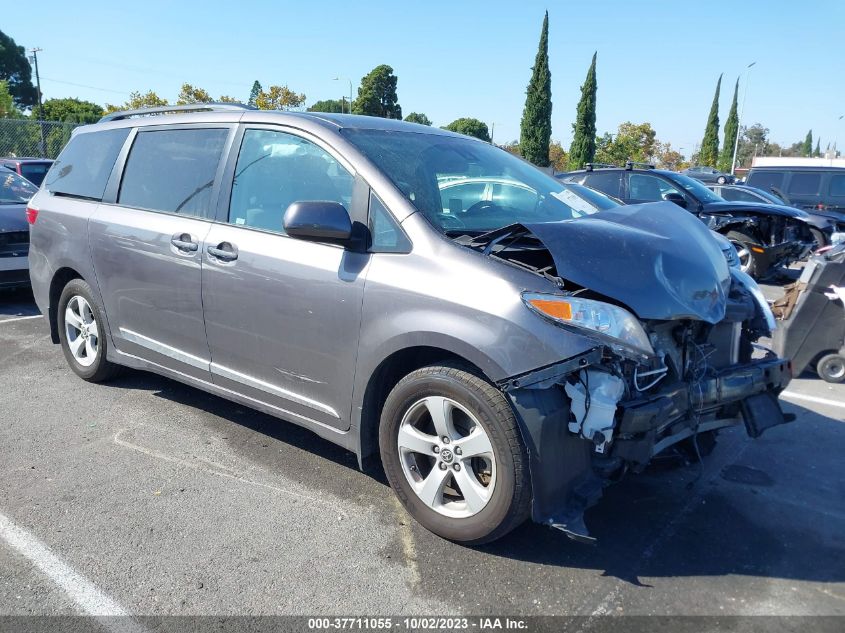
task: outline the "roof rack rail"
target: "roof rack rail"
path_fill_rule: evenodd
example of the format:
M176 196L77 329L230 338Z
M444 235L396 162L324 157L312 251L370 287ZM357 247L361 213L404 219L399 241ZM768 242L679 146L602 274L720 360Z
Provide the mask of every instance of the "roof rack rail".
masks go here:
M625 170L631 170L635 167L645 169L655 169L655 165L647 162L627 161L625 165Z
M98 122L118 121L136 117L160 114L187 112L212 111L230 111L253 110L257 109L252 106L231 102L212 102L182 105L150 107L121 111L117 111L103 116Z
M592 171L597 168L616 168L617 166L613 164L608 163L592 162L587 162L585 166L586 171Z

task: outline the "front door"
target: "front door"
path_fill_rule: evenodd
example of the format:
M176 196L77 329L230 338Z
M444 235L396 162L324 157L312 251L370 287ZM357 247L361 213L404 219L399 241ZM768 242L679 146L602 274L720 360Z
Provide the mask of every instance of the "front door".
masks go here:
M203 299L207 337L212 360L211 371L215 383L281 410L284 416L323 424L343 430L348 428L360 323L365 269L370 256L351 252L339 246L298 240L284 235L283 213L295 201L321 200L336 201L351 210L367 193L354 186L355 178L336 156L313 141L279 129L247 128L244 133L236 163L230 167L232 186L228 209L207 235L203 263Z
M134 139L124 170L116 203L99 205L89 224L89 234L96 277L105 306L115 347L119 350L192 377L209 380L209 353L204 330L201 287L201 260L211 224L209 220L219 182L218 169L229 128L205 128L140 130Z

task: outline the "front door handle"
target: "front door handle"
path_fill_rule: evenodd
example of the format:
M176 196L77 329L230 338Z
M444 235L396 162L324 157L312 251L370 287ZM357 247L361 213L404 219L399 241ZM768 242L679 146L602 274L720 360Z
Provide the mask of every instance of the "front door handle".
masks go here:
M198 244L192 240L192 236L187 233L177 233L172 236L171 240L171 244L178 249L187 252L196 252L198 249Z
M236 260L238 257L238 252L237 247L229 242L222 242L215 247L211 246L207 247L207 252L214 257L225 262L230 262Z

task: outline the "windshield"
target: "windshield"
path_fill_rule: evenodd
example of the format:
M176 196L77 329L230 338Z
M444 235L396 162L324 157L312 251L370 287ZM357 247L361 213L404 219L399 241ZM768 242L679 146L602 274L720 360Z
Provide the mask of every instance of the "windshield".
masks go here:
M37 192L37 188L30 182L12 171L4 173L0 173L0 204L20 204L28 202L31 197Z
M577 185L564 184L527 163L496 147L473 139L412 132L358 129L343 129L342 133L385 173L414 206L429 219L438 230L445 233L485 233L512 224L557 221L578 218L618 205L614 201L599 193Z
M699 181L684 175L675 173L665 174L670 179L695 197L698 201L703 203L718 202L724 202L724 199L714 193Z

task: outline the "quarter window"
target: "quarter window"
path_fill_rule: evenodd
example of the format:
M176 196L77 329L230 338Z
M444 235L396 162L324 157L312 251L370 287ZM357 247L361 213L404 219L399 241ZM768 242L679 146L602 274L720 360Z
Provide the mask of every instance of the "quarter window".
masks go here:
M50 169L45 180L45 188L52 193L95 200L101 200L117 157L129 133L130 128L123 128L96 132L80 133L72 137Z
M228 129L194 128L190 129L143 131L138 133L135 139L127 161L117 203L124 206L203 217L209 215L213 185L227 135Z
M292 203L302 201L334 201L349 209L355 178L327 152L312 142L285 132L253 129L245 132L235 171L229 213L229 223L283 233L283 214Z
M830 180L829 193L830 196L836 196L838 197L845 196L845 175L833 175Z

